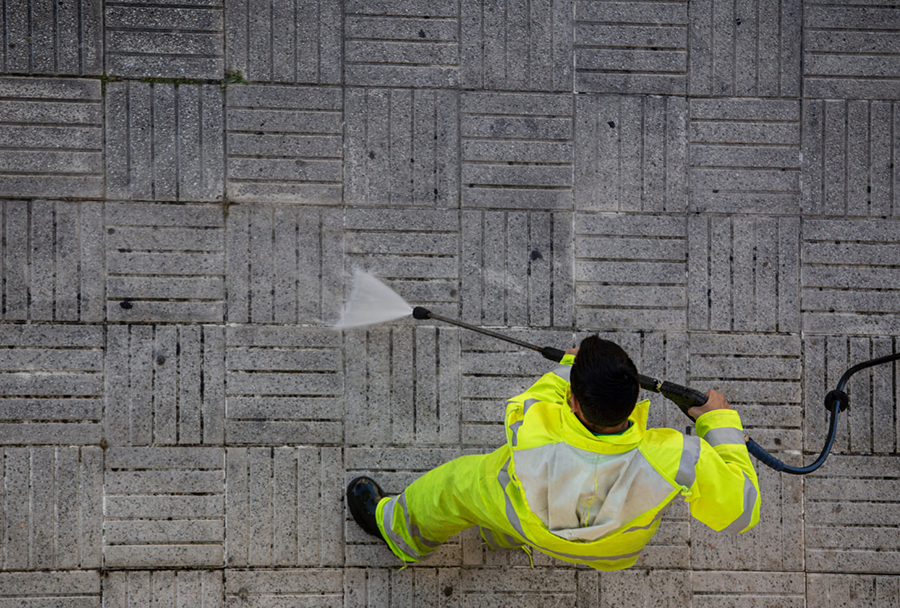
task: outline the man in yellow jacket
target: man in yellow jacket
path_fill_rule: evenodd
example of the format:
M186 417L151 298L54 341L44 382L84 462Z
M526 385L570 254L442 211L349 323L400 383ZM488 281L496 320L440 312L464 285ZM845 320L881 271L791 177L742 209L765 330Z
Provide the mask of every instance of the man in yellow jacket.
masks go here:
M740 419L721 393L710 391L705 406L688 411L696 421L696 436L688 436L668 428L647 429L648 400L638 401L638 372L627 354L617 344L592 336L584 340L579 349L570 349L559 365L525 392L508 401L505 419L507 443L491 454L460 457L425 474L396 496L386 497L377 483L365 476L352 480L347 490L348 506L356 522L368 533L384 541L402 562L417 562L449 538L470 526L479 526L483 540L493 548L533 548L564 561L586 564L602 571L630 568L658 528L666 508L680 495L688 502L692 516L715 530L740 534L758 524L760 503L758 479L746 448Z

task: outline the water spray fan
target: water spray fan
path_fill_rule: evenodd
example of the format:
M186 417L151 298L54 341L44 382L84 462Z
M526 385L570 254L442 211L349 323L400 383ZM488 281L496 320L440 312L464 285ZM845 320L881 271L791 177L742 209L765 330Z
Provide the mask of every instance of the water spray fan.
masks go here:
M418 320L434 320L450 324L536 351L551 361L560 362L566 352L558 348L534 345L490 330L436 314L421 306L412 307L381 281L358 269L354 276L354 288L343 317L336 327L341 328L360 327L399 319L411 315ZM900 360L900 352L863 362L849 368L841 377L836 388L826 395L824 406L830 413L829 431L825 444L818 458L812 464L801 467L790 466L768 452L752 439L745 435L748 452L764 464L775 470L791 474L802 475L813 472L823 464L831 450L837 431L839 413L849 408L849 397L844 390L849 379L856 373L869 367ZM645 390L661 394L678 406L681 411L693 421L688 412L690 408L704 405L707 400L705 395L691 388L639 374L639 385Z

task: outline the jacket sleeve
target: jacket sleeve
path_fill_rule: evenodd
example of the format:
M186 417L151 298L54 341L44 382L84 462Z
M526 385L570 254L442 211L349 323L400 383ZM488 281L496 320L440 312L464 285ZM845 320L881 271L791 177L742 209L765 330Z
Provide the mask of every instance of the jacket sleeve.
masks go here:
M696 477L686 496L692 516L715 530L736 533L747 531L758 523L761 500L758 478L745 445L744 434L739 415L735 410L715 410L701 415L696 422L697 438L685 437L685 454L689 451L689 444L700 445L695 467Z
M553 370L543 375L528 389L523 393L508 400L508 404L523 403L529 400L541 401L553 403L565 403L568 390L570 372L576 356L567 354Z

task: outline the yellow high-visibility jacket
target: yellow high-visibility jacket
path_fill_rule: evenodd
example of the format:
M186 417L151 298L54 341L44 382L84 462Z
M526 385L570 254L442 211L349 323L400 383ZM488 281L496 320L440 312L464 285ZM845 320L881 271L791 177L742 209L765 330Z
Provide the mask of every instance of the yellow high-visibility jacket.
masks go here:
M679 495L688 502L692 516L715 530L740 533L758 524L760 504L759 482L747 451L739 415L733 410L718 410L703 414L696 422L696 437L665 428L646 429L649 401L640 401L630 417L631 427L619 435L594 435L581 424L568 405L568 377L575 356L567 355L555 370L542 376L530 389L508 401L505 421L508 447L512 455L499 471L498 480L504 491L506 517L520 540L560 559L587 564L602 570L617 570L633 566L643 548L658 529L664 509Z

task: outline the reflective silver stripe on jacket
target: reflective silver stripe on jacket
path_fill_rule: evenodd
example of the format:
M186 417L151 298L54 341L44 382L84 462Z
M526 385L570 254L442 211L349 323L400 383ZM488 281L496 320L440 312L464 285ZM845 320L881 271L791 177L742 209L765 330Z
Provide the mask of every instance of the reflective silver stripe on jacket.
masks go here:
M570 377L572 366L560 364L552 372L564 379L566 382L570 382Z
M509 425L510 430L512 434L512 438L511 442L513 447L517 447L518 443L517 444L518 439L517 438L518 432L524 421L522 420L516 422Z
M409 515L409 510L406 502L405 491L400 495L399 503L403 509L406 527L408 534L424 546L434 549L441 546L442 543L429 540L423 537L418 526L411 523Z
M730 427L723 427L709 430L702 438L712 446L736 444L741 445L745 445L744 435L742 431L736 428Z
M752 519L753 511L756 502L757 492L753 483L749 478L746 473L743 473L745 481L743 491L743 512L734 522L724 529L725 532L736 534L740 532L749 525Z
M577 560L588 561L615 561L635 557L639 555L640 551L630 553L616 556L609 556L577 555L558 552L538 545L529 539L525 533L518 515L513 506L506 489L511 480L508 470L510 460L508 459L498 473L498 481L504 494L506 515L513 528L531 545L539 548L543 551L550 554Z
M401 536L393 530L392 525L394 508L399 500L403 495L402 494L398 497L393 497L388 500L383 510L383 527L392 541L404 552L416 559L421 559L422 556L415 550L407 544ZM407 519L409 515L405 513ZM408 526L408 518L407 520L407 528Z
M523 416L527 413L531 406L535 404L540 402L540 400L531 398L525 400L523 406Z
M696 478L696 473L695 468L700 456L701 442L699 437L685 435L683 449L680 461L678 471L675 477L675 482L679 485L689 488L692 486Z
M524 419L508 425L512 434L512 447L518 447L517 438L518 432L524 421ZM540 402L540 400L531 398L524 401L523 406L523 416L527 413L531 406Z
M489 547L493 550L497 550L500 548L498 543L495 541L493 532L490 529L479 526L480 531L482 535Z

